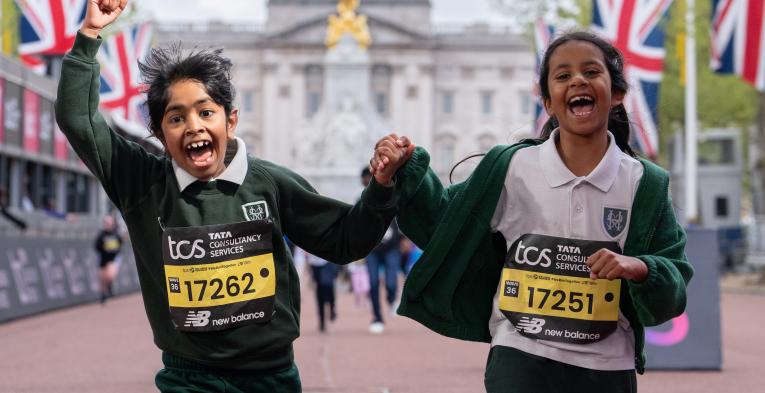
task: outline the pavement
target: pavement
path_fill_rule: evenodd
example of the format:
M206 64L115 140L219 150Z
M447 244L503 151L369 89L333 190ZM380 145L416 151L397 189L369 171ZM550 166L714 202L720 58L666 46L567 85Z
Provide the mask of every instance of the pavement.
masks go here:
M483 392L483 375L489 345L459 341L436 335L408 318L387 316L385 332L380 335L369 334L370 311L362 304L356 305L352 295L342 290L338 295L338 319L328 326L327 332L319 333L313 292L304 279L301 336L295 343L296 358L305 392L370 393L462 393ZM161 368L160 353L153 343L140 295L132 294L112 299L106 305L90 304L48 313L0 324L0 393L40 393L93 392L128 393L157 391L153 383L154 374ZM724 281L721 299L722 322L723 366L722 371L648 371L638 378L639 391L660 393L749 392L765 392L765 338L762 332L765 325L765 291L762 286L726 286Z

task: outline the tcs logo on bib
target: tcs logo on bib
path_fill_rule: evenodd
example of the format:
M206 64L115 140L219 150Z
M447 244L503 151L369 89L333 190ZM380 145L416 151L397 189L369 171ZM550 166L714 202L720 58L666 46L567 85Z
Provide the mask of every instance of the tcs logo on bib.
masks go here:
M204 240L198 239L192 243L187 240L174 241L169 235L168 238L168 247L171 258L175 260L181 259L182 260L187 260L193 258L203 258L206 254L204 248L200 246Z
M542 267L546 267L550 266L551 262L549 255L553 250L545 248L541 249L533 246L524 246L521 239L519 240L515 254L515 261L519 264L526 264L530 266L534 266L538 265Z

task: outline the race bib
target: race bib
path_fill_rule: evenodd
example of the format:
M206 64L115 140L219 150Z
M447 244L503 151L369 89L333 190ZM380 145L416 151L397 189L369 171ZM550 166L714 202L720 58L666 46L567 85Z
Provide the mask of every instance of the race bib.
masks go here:
M103 246L102 247L105 252L115 252L119 250L121 246L120 240L114 235L109 235L104 237L103 242Z
M499 299L499 308L520 334L532 338L579 344L584 344L599 341L611 334L617 328L621 284L621 280L589 279L590 270L586 263L588 257L602 248L621 253L617 242L579 240L532 234L525 234L513 243L507 255L503 271Z
M171 317L176 329L193 332L217 331L255 323L262 323L271 320L274 310L276 277L272 246L273 223L268 219L240 223L165 229L163 235L163 255L169 305Z

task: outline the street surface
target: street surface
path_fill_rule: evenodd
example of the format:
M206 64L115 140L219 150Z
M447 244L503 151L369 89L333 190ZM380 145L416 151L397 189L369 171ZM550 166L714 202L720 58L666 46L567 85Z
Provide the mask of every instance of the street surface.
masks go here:
M462 342L440 336L403 317L388 317L384 335L373 335L368 332L369 311L355 305L351 293L339 292L338 320L329 325L326 333L319 333L312 289L304 279L302 322L302 335L295 343L296 357L305 392L370 393L450 393L483 392L483 374L488 345ZM104 305L90 304L0 324L0 393L39 393L92 392L129 393L154 391L153 376L161 366L160 353L153 344L140 295L134 294L116 298ZM722 295L723 371L650 371L638 378L639 392L674 393L765 392L765 295L726 291Z

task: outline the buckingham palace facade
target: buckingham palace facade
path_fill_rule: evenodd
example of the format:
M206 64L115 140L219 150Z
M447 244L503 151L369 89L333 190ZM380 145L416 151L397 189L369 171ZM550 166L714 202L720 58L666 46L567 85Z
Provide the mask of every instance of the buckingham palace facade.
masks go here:
M428 149L432 156L431 165L444 180L455 162L471 154L484 151L495 144L512 142L519 135L527 135L531 130L534 112L535 59L529 39L506 28L482 24L467 26L439 26L431 23L431 3L426 0L361 0L357 11L365 20L371 40L368 49L368 86L364 86L371 107L388 131L409 136L415 143ZM267 6L268 16L263 25L236 25L212 22L204 24L162 24L157 27L156 44L163 45L179 41L186 47L224 47L224 52L234 63L233 76L240 116L237 134L244 139L251 153L291 168L301 168L304 155L323 154L311 146L304 146L306 138L295 135L324 132L320 127L311 132L312 119L322 107L327 80L326 60L328 16L334 14L339 7L337 0L270 0ZM360 166L353 169L356 176Z

